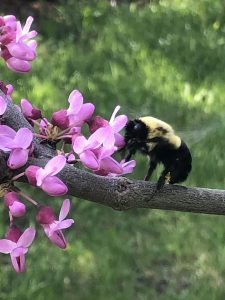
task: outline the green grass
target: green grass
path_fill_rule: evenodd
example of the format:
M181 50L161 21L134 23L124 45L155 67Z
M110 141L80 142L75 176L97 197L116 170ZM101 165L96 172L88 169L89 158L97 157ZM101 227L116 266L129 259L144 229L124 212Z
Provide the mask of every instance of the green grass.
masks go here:
M38 58L33 64L33 73L24 75L13 74L1 65L2 79L15 85L14 101L18 103L21 98L27 98L42 108L48 116L55 110L67 105L67 98L72 89L77 88L81 90L85 97L96 105L96 113L108 117L117 104L122 105L122 111L132 118L146 114L153 115L171 123L188 143L193 155L193 170L187 182L188 185L225 189L225 156L224 152L225 72L224 6L223 1L211 1L207 0L161 1L159 6L155 4L144 6L122 4L115 8L108 6L107 1L67 1L48 14L43 11L38 20L40 34L39 39ZM223 216L213 216L155 210L136 209L125 212L118 212L83 200L73 199L73 208L71 214L75 219L75 225L68 232L67 237L69 244L68 251L62 251L50 244L39 229L38 237L27 256L27 272L22 275L15 274L9 264L9 258L1 254L0 299L41 299L124 300L172 299L199 300L224 299L225 253L225 220ZM142 178L147 167L145 158L137 156L138 165L132 178ZM37 199L55 206L58 211L61 202L30 189ZM1 237L5 231L7 216L2 212ZM160 172L153 177L155 181ZM29 224L29 218L24 223Z

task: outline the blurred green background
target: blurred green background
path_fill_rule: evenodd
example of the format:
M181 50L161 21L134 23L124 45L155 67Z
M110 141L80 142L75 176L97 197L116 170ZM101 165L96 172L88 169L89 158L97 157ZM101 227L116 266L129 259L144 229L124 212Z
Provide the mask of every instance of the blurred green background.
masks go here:
M131 118L146 115L152 115L171 123L188 144L193 154L193 170L187 182L188 185L223 189L225 184L225 140L224 136L225 86L225 2L221 0L197 0L127 1L71 1L15 1L1 0L0 14L15 14L24 21L29 14L35 17L34 25L39 33L38 57L33 64L33 71L28 74L16 74L6 69L1 61L1 80L14 85L13 100L18 103L22 97L27 98L45 111L48 117L52 111L67 105L67 98L72 89L79 89L85 97L96 105L96 113L108 118L116 105L120 104L123 112ZM12 269L8 256L0 255L0 300L19 299L43 299L140 300L154 299L165 300L181 299L202 300L225 299L225 218L220 216L138 209L121 212L79 199L73 199L73 206L70 214L77 222L66 234L69 244L67 251L62 251L49 243L39 227L38 237L27 255L27 272L18 276ZM58 212L62 199L47 198L43 193L31 189L27 191L38 200L53 205ZM145 157L137 156L138 165L132 177L142 179L147 168ZM4 235L7 222L6 214L2 212L0 234ZM23 225L33 224L28 218ZM35 214L31 206L28 212Z

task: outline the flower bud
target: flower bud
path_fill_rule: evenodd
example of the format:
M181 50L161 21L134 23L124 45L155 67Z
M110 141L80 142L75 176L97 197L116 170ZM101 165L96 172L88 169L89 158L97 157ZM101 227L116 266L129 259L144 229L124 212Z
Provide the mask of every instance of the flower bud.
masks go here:
M53 113L52 115L52 119L51 121L54 126L58 126L61 130L65 129L69 127L69 119L67 115L67 111L66 109L62 109L58 111Z
M5 235L5 238L14 242L17 242L21 235L22 235L22 232L16 225L12 225L12 227L11 225Z
M102 127L105 127L109 125L108 121L101 117L102 116L97 116L92 119L92 120L88 122L89 128L90 133L93 133L98 129Z
M47 206L41 206L39 209L39 210L37 214L36 219L39 224L52 224L50 223L54 222L55 218L54 212L52 208Z
M14 201L20 201L17 193L15 192L9 192L5 194L4 197L4 203L6 207L8 207L13 204Z
M25 117L31 119L36 120L42 118L41 110L35 107L33 107L31 103L26 99L21 99L21 105L22 111Z
M26 207L22 202L18 201L14 201L12 205L9 206L9 210L12 215L12 216L16 217L20 217L24 215L26 211Z
M26 211L26 207L20 200L16 192L10 192L5 194L4 199L5 206L8 207L9 210L12 215L12 216L16 217L20 217L24 215Z
M28 180L31 185L36 186L37 182L36 178L36 174L39 168L40 170L40 167L36 166L32 166L34 165L30 166L25 170L25 174Z
M3 81L0 81L0 88L5 95L7 95L8 90L6 85L5 85Z

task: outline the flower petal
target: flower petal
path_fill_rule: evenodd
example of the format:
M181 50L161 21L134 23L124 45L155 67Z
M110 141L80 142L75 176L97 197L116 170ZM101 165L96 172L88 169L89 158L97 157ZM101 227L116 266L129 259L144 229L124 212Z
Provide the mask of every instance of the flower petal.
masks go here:
M121 165L114 159L111 157L105 157L105 158L101 160L100 165L100 169L104 169L106 171L110 173L122 174L123 170Z
M75 153L79 154L83 152L84 148L85 147L87 143L87 139L83 136L78 136L74 141L73 145L73 149Z
M14 139L14 138L16 135L16 133L13 129L6 125L0 125L0 136L3 135L8 137L12 139Z
M15 248L11 253L11 256L16 257L18 257L22 255L27 253L28 252L28 248L26 247L19 247Z
M8 159L7 164L8 165L10 169L16 169L21 167L25 165L28 159L28 154L29 150L27 149L15 149L13 150L12 150Z
M125 174L133 172L133 168L134 169L136 165L136 161L134 160L130 160L132 161L125 162L122 164L123 170L123 174Z
M0 252L6 254L10 253L15 247L16 249L16 243L7 239L1 239L0 242Z
M58 225L57 223L56 229L59 230L69 228L74 222L74 220L72 219L68 219L64 220L60 222L59 223Z
M22 202L18 201L14 201L12 204L12 205L9 206L10 214L11 212L12 216L16 217L20 217L24 215L26 211L26 207Z
M31 61L35 59L36 55L34 51L27 45L22 42L16 43L17 42L13 42L8 44L7 43L7 48L10 54L14 57L20 60L29 61Z
M99 164L97 159L93 152L91 150L87 150L85 151L81 154L80 155L80 159L81 161L84 165L86 167L93 170L97 170L99 168Z
M83 125L84 122L91 118L92 115L94 111L95 107L92 103L87 103L83 105L80 110L76 115L69 115L70 126L79 126Z
M118 106L116 106L113 112L109 122L110 124L111 126L114 121L116 115L120 109L121 108L118 104Z
M128 119L129 118L125 115L121 115L117 117L116 117L112 125L111 125L115 133L119 132L122 128L124 128L127 123Z
M16 272L24 272L25 268L25 256L24 254L22 255L18 256L20 257L15 257L11 255L10 254L12 264Z
M45 177L41 186L42 190L43 190L47 193L52 196L60 196L65 194L68 192L68 188L67 187L58 177L54 176L47 176L46 179Z
M68 109L67 110L67 115L76 114L79 112L83 104L83 97L81 93L77 90L73 90L69 96L68 103L69 101L70 105Z
M30 227L26 229L20 237L17 243L17 246L20 247L29 247L33 241L35 237L36 232L34 228Z
M125 144L125 139L121 134L117 133L114 134L115 140L115 146L119 147L120 148L124 146Z
M27 19L25 24L22 30L22 34L27 34L29 31L33 21L33 17L31 16L30 15Z
M7 66L7 67L13 71L17 72L26 73L24 72L29 72L31 69L31 65L27 61L18 59L14 57L9 58L6 62Z
M65 199L63 202L62 206L61 207L59 217L59 221L61 221L65 219L69 212L70 206L70 201L69 199Z
M63 234L61 230L57 230L59 231L52 232L54 233L47 237L51 240L52 244L53 243L59 247L63 249L65 249L67 247L67 243Z
M30 145L33 139L33 133L27 128L22 128L20 129L19 129L15 136L14 141L18 146L18 148L27 149Z
M54 175L60 172L64 167L66 163L66 159L65 156L61 155L58 155L51 159L46 165L44 169L47 175Z
M110 126L106 126L108 127L102 127L98 129L90 136L88 140L88 144L90 144L94 141L97 141L100 146L107 138L110 134L112 130L111 130Z
M12 139L6 136L1 136L0 134L0 149L4 151L11 151L11 149L16 148L16 145Z

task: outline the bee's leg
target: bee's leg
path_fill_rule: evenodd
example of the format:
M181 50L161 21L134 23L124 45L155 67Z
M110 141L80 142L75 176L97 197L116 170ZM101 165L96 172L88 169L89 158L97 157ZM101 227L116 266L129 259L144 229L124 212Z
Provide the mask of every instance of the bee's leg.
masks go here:
M133 154L134 155L136 153L136 149L133 148L128 150L128 154L125 159L125 162L131 161L130 160Z
M157 185L157 190L159 190L163 187L165 183L169 183L170 179L170 171L167 167L166 169L164 169L158 180Z
M157 165L157 161L155 160L151 160L150 163L148 171L145 177L144 178L145 181L148 181L150 178Z

